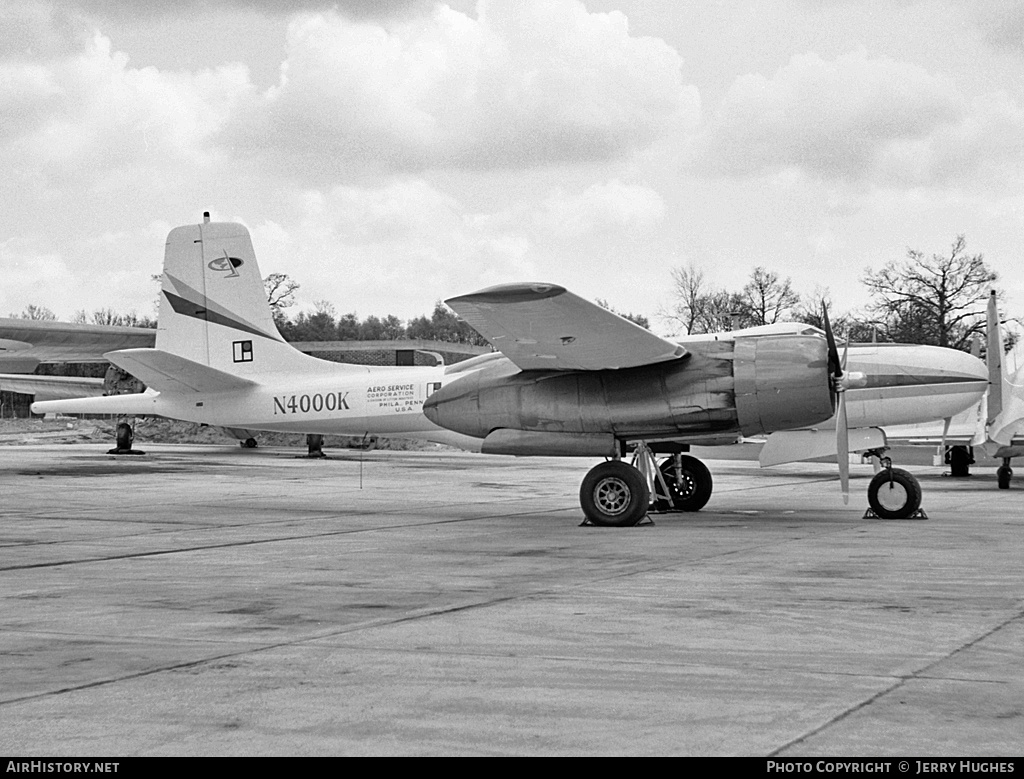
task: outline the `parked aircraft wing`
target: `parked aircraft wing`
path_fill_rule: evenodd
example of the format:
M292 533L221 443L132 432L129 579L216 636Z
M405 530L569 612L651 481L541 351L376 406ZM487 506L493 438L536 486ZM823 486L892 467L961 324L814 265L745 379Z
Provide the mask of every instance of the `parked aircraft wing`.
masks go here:
M110 362L127 371L151 388L161 392L217 392L258 386L256 382L212 368L168 352L155 349L131 349L108 353L104 355Z
M448 305L522 370L596 370L629 368L674 360L688 354L684 347L664 339L608 310L579 297L556 284L518 283L497 286L447 300Z
M34 395L36 400L42 401L69 398L88 397L103 395L104 379L97 378L45 376L30 374L0 374L0 390L4 391Z
M40 362L100 362L105 352L132 348L151 347L155 342L157 330L149 328L79 324L60 322L1 318L0 323L0 356L30 356Z

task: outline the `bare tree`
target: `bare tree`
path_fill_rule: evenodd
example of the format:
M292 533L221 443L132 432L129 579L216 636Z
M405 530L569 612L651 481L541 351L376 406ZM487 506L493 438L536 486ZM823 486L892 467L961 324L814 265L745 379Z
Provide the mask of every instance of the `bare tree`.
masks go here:
M269 304L275 317L283 313L283 309L292 306L294 302L294 293L298 290L300 285L285 274L277 273L270 273L263 281Z
M594 300L598 305L646 329L650 329L650 324L648 318L642 314L624 313L612 307L607 300L599 298Z
M44 321L55 321L57 318L53 311L46 307L30 304L19 314L11 314L11 318L17 318L29 320Z
M743 318L746 326L765 325L787 320L792 314L793 310L800 302L800 296L792 288L790 278L780 281L777 273L767 270L759 265L752 271L750 279L743 289L741 296Z
M983 335L987 297L998 275L985 265L982 254L967 255L965 236L959 235L953 242L948 255L933 254L929 259L920 251L909 249L906 260L891 262L879 272L866 270L862 281L871 291L874 299L868 308L874 315L872 322L885 335L885 339L898 342L928 344L968 350L975 334Z
M735 320L741 309L740 295L721 289L715 289L710 286L702 270L692 265L675 267L672 272L675 301L670 310L661 314L662 318L681 325L685 334L699 334L725 331L741 325Z

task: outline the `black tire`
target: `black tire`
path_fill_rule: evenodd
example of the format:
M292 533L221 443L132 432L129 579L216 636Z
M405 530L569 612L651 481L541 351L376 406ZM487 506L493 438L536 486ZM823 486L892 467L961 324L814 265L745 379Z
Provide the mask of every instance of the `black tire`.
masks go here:
M661 462L660 469L673 501L674 508L665 500L658 500L658 510L667 511L696 512L705 506L710 498L713 490L713 481L711 473L701 460L688 455L681 455L680 471L677 475L673 456Z
M969 447L961 445L951 446L948 455L948 461L950 465L950 475L953 477L970 477L970 465L973 460Z
M874 476L869 485L868 492L869 505L877 516L884 519L905 519L910 517L920 508L922 493L920 485L914 476L902 469L893 468L887 470L883 470Z
M243 448L253 449L258 447L258 440L252 437L250 437L240 442L240 446Z
M637 469L620 461L609 461L596 466L588 472L580 487L580 501L584 514L591 523L602 526L621 527L634 526L647 513L650 497L650 492L645 480Z
M997 480L999 489L1010 489L1013 471L1009 466L1004 465L997 468Z
M117 450L126 451L131 450L134 436L132 426L126 422L119 422L116 428L116 446Z

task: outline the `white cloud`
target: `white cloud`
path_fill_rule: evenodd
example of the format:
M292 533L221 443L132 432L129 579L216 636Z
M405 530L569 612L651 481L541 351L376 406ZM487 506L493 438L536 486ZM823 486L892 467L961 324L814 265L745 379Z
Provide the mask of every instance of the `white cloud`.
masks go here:
M967 6L988 41L998 46L1003 46L1014 49L1024 49L1024 6L1017 0L976 0Z
M428 312L435 301L462 291L533 276L529 237L510 227L495 228L492 222L477 220L460 201L419 179L401 179L378 186L339 186L325 192L309 191L293 197L284 219L250 226L262 273L284 272L302 285L297 298L300 306L308 307L317 299L334 300L339 310L381 315L393 313L405 318ZM372 301L355 290L372 291Z
M885 58L871 58L861 51L826 61L813 54L797 55L770 80L759 75L740 76L733 84L715 116L691 148L691 165L698 171L730 176L746 176L794 170L824 181L903 187L1020 187L1024 152L1024 110L1008 95L998 92L972 97L964 96L949 79L914 65Z
M483 169L528 167L541 164L603 160L620 157L651 142L680 113L695 117L700 107L695 91L682 86L680 56L660 39L631 37L622 13L590 14L577 0L527 0L523 2L480 2L476 19L439 4L430 17L382 24L355 22L335 12L302 15L291 22L280 82L239 115L225 140L245 144L255 156L270 158L281 152L291 159L297 176L371 169L412 170L440 166Z
M934 131L962 120L963 103L948 79L930 75L920 67L883 58L870 58L861 50L826 62L814 54L795 56L770 79L754 74L737 78L697 146L699 167L727 174L756 174L792 167L804 168L820 178L856 179L871 173L878 154L890 143L924 138Z
M236 99L249 88L244 66L230 65L193 74L160 72L154 68L131 69L126 55L112 51L110 41L97 33L83 51L43 63L8 62L1 66L0 113L11 118L0 133L6 136L0 158L15 171L31 171L63 180L79 177L94 181L110 172L136 166L152 171L183 164L200 165L214 153L207 140L225 122Z
M568 194L560 190L553 192L543 201L533 217L534 223L562 237L577 237L587 234L626 230L649 229L661 221L665 210L664 201L656 191L646 186L624 184L616 178L604 183L593 184L578 195Z

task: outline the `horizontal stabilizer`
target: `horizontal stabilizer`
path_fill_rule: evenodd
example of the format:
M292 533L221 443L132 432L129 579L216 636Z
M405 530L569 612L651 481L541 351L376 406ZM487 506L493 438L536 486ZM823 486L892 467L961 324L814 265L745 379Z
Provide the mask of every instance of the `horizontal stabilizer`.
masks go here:
M105 357L152 388L161 392L174 393L219 392L257 386L257 383L158 349L131 349L106 353Z
M30 408L34 414L97 414L127 416L143 416L148 415L159 416L161 411L161 400L159 394L151 389L141 393L118 395L74 398L34 402Z
M667 340L600 306L577 296L556 284L519 283L492 287L478 292L449 299L445 302L496 348L522 370L598 370L631 368L678 359L687 353L684 347Z

